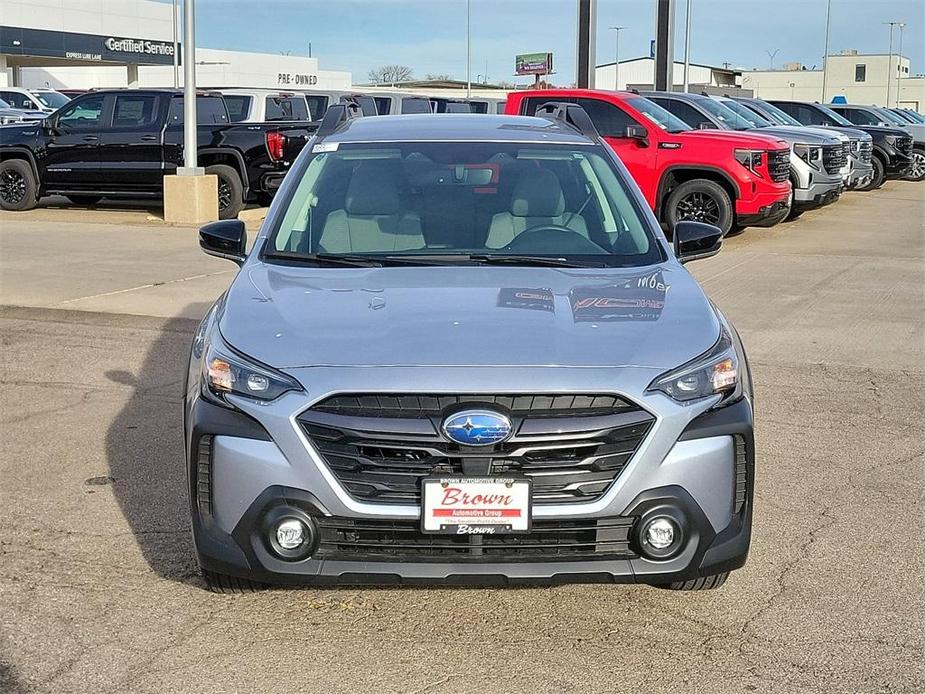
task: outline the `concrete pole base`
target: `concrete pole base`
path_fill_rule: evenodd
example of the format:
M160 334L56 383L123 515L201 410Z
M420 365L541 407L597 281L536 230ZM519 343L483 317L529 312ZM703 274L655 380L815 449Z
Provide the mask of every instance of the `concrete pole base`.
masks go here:
M198 225L218 220L218 180L216 175L169 175L164 177L164 220L170 223Z

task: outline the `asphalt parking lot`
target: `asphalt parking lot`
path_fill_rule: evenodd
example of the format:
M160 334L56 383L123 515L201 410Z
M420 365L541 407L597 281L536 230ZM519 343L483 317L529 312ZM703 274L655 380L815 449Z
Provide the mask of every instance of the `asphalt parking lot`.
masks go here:
M834 208L808 213L794 222L729 239L721 255L690 266L712 297L739 327L753 364L757 405L758 470L754 538L749 563L716 592L681 594L642 587L598 585L504 589L419 588L274 590L242 597L206 593L193 559L184 484L179 393L194 321L233 278L233 265L200 254L193 230L167 226L130 211L95 212L42 209L22 214L0 213L0 271L2 362L0 489L0 691L7 692L549 692L922 692L925 688L925 540L921 527L925 457L921 418L925 407L925 185L894 181L877 192L848 194Z

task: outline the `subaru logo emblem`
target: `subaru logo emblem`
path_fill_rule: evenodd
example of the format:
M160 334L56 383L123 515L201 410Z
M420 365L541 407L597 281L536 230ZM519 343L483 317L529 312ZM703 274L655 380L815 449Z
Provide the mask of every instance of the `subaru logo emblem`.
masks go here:
M469 410L454 414L446 418L442 425L442 431L449 440L467 446L485 446L500 443L508 439L512 433L512 424L508 417L496 412L479 410Z

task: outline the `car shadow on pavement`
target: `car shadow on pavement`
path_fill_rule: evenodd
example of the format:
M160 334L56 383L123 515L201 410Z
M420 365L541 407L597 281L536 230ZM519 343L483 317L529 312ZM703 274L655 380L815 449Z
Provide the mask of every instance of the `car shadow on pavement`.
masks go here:
M110 381L131 387L131 395L108 429L106 447L112 487L115 497L147 563L159 576L177 581L199 584L199 570L194 556L190 525L184 451L182 404L191 340L199 321L186 318L152 319L155 339L138 346L141 367L135 372L118 370L105 373ZM188 305L182 315L204 315L210 305L206 303ZM143 337L153 333L140 329L136 334Z

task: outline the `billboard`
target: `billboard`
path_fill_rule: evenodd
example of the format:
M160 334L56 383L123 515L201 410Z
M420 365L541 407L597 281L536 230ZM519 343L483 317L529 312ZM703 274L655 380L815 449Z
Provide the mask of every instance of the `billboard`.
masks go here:
M533 53L529 54L520 54L515 57L515 75L546 75L552 73L552 53Z

